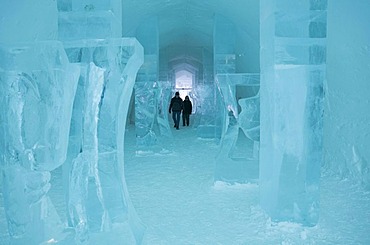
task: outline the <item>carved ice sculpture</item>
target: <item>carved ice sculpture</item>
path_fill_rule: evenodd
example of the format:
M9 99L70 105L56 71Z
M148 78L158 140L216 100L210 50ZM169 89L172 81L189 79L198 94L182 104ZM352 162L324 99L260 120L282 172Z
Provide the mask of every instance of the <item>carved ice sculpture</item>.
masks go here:
M172 87L170 82L166 81L146 82L140 81L136 81L135 86L135 123L136 131L137 153L142 154L152 153L156 151L163 151L168 139L172 137L172 133L170 129L167 110L168 112L169 101Z
M157 144L157 136L154 127L156 119L157 107L157 102L155 85L155 81L145 80L138 80L135 84L135 117L136 139L137 149L139 152L146 151L151 151L153 147Z
M143 62L143 48L135 39L123 38L124 39L87 40L64 42L67 54L71 62L80 63L84 72L80 79L81 86L78 92L80 104L75 103L72 129L69 161L66 165L70 174L68 201L70 221L75 229L76 234L75 239L77 243L92 242L96 239L110 238L116 240L124 239L140 245L145 228L137 216L129 197L124 176L124 158L123 154L124 135L128 109L137 71Z
M239 120L238 118L240 128L241 128L246 136L250 139L256 142L260 142L260 97L258 93L256 96L240 99L238 101L239 106L240 104L241 110L241 111L239 115Z
M2 122L1 133L4 147L1 151L3 182L4 200L9 232L12 244L38 244L52 239L59 240L63 238L62 232L63 227L47 193L50 188L50 172L61 165L66 157L73 100L75 94L79 73L79 67L69 63L63 48L60 42L50 41L15 47L0 46L0 112Z
M168 112L167 114L169 104L170 104L171 93L172 89L171 82L167 81L159 81L156 83L157 89L157 121L159 129L160 134L165 137L170 138L172 137L172 133L170 127L168 117Z
M224 181L233 183L238 182L256 181L258 177L258 156L259 134L259 97L258 93L259 87L259 74L218 74L216 77L216 82L223 100L219 102L223 105L224 110L220 112L222 119L222 134L219 154L216 157L215 181ZM237 145L240 130L241 128L247 138L242 142L241 147ZM234 153L238 147L241 154ZM235 89L238 85L240 90Z

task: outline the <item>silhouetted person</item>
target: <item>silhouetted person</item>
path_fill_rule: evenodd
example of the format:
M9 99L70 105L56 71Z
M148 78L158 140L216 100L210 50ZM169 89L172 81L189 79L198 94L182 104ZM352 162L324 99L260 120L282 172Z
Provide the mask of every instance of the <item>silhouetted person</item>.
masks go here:
M174 127L176 127L176 129L179 129L180 115L183 108L183 100L180 98L179 93L180 92L176 92L175 95L176 96L172 98L171 101L169 108L169 112L170 114L172 109L172 116L174 123Z
M189 117L192 112L192 104L190 100L189 101L189 96L186 96L184 101L183 104L183 110L182 114L183 122L183 126L187 125L188 127L189 125Z

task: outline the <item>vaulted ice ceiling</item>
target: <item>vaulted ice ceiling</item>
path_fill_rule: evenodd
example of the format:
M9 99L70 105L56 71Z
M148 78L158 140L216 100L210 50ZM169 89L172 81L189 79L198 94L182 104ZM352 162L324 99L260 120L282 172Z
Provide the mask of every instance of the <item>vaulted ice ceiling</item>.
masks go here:
M152 17L156 17L158 21L159 43L160 50L170 47L178 48L177 54L191 50L195 47L207 48L211 52L213 49L214 15L219 14L227 18L236 25L237 29L236 39L237 37L236 51L237 59L241 59L239 63L244 67L239 70L254 72L258 72L259 62L259 0L123 0L123 36L135 36L136 28L148 19Z

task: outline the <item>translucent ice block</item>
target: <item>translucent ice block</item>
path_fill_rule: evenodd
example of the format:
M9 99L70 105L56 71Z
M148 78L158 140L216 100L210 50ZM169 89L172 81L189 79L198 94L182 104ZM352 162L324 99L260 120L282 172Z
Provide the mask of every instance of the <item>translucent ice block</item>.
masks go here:
M137 147L139 151L147 150L151 150L150 147L155 146L157 142L157 137L155 132L154 125L156 120L157 108L157 101L156 90L154 81L137 81L135 84L135 118L136 140Z
M168 118L168 113L167 113L172 91L172 86L171 82L167 81L158 81L157 84L158 93L157 94L157 121L159 129L161 136L167 137L168 138L172 137L172 132L171 132L169 123Z
M1 139L5 147L1 151L1 158L5 160L1 166L4 178L4 199L9 231L14 244L38 244L51 239L63 239L62 225L52 203L47 194L50 187L50 172L61 165L66 158L73 100L75 95L79 72L79 67L69 63L61 42L42 42L13 47L0 46L0 110L3 124L1 128Z
M89 177L94 183L98 191L96 195L100 202L103 202L102 191L99 187L100 185L100 180L97 169L98 165L98 143L97 130L99 117L99 112L104 82L104 77L105 69L98 67L92 62L85 64L81 62L81 73L80 80L82 91L78 91L78 95L82 99L81 103L82 107L78 106L74 107L74 121L80 121L81 125L72 124L73 127L80 129L79 135L73 134L75 136L80 136L79 141L77 145L79 152L72 160L69 168L70 176L68 176L70 180L68 195L68 209L69 219L72 226L76 227L76 240L80 242L88 240L88 215L86 211L85 203L89 202L88 198L89 190ZM71 148L77 143L75 138L71 138L72 144ZM92 215L89 213L90 221ZM90 224L91 228L94 226Z
M216 77L216 83L220 92L221 102L222 107L218 114L222 116L221 120L222 138L221 136L220 153L216 158L215 181L239 182L256 181L258 177L258 150L259 132L259 96L257 95L259 87L259 74L218 74ZM243 129L244 135L239 131Z
M159 91L158 90L156 81L158 76L158 54L144 55L144 62L137 75L135 86L135 119L136 143L138 152L153 152L154 148L158 144L157 140L159 132L155 130L157 111L157 106L158 100L157 96ZM157 49L147 43L151 41L149 37L144 35L140 35L149 48L148 49L155 53L158 49L158 45L154 45ZM149 32L149 36L153 32L156 30ZM153 43L156 43L154 39Z
M206 84L204 85L198 85L194 93L197 100L197 115L199 122L197 129L197 136L203 138L215 138L216 135L215 130L216 125L215 122L215 111L216 113L215 101L214 84Z
M143 236L144 226L138 218L129 198L124 176L123 149L124 145L124 133L130 99L137 71L143 62L143 47L134 39L125 38L121 39L88 40L65 42L64 45L68 56L71 62L75 62L87 67L89 72L88 80L96 86L102 81L103 85L100 95L98 90L88 90L89 82L84 89L85 105L83 120L86 122L81 126L76 119L76 130L89 131L83 133L84 139L89 135L97 141L98 161L94 160L94 153L95 145L90 142L82 141L82 153L73 158L70 188L70 202L72 209L71 219L78 217L76 222L72 220L76 231L76 240L80 242L86 241L88 233L93 240L108 234L116 239L128 239L132 236L139 244ZM88 183L76 183L83 177ZM83 197L83 192L88 190L88 196ZM97 122L97 132L93 131ZM89 91L96 91L90 95L89 95ZM74 114L78 117L82 112ZM71 150L71 153L76 153L76 150ZM81 227L79 222L85 222ZM88 112L95 112L89 116ZM81 111L80 107L74 108ZM81 210L76 210L77 206Z
M326 0L309 0L292 2L287 0L264 0L260 2L261 16L261 109L260 180L261 205L275 221L292 221L299 222L305 225L316 225L319 215L319 192L320 168L322 160L322 143L323 85L325 78L326 46L325 42L326 32Z
M171 133L168 117L168 111L169 101L172 91L172 84L167 81L145 82L137 82L135 84L135 121L136 133L137 149L141 152L152 152L156 150L156 148L160 150L163 149L167 139L172 137L172 131Z
M59 12L58 29L58 36L59 40L68 40L91 39L96 39L117 38L122 36L121 21L112 11L96 11L92 12L76 11L71 12Z
M1 2L2 6L0 9L1 22L0 20L0 43L8 43L31 42L43 40L55 40L57 37L57 16L58 14L56 6L56 1L40 0L36 0L31 2L26 0L20 0L14 1Z
M121 18L122 5L122 1L118 0L107 0L103 1L97 0L70 0L72 8L72 11L92 11L109 10L113 12L118 17L116 18Z

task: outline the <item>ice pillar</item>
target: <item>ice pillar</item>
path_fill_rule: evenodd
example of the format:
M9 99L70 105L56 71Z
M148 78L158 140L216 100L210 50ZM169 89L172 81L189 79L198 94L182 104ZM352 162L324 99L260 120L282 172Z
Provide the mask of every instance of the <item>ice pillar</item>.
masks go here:
M48 41L13 47L1 46L0 51L0 119L2 123L1 132L1 151L3 182L4 201L9 231L11 238L11 244L38 244L52 240L63 240L63 226L56 211L47 194L50 188L50 172L63 164L66 157L73 100L76 90L79 73L79 66L69 63L61 43L56 41Z
M72 41L64 43L65 48L71 62L79 63L87 75L79 79L84 81L80 93L84 107L80 108L75 103L75 116L81 119L75 119L74 130L75 137L80 138L81 150L77 157L73 159L70 172L69 197L69 210L71 215L72 223L76 230L76 241L81 242L108 235L117 239L126 239L134 238L139 244L143 236L144 228L132 205L128 194L124 176L124 164L123 160L124 134L128 109L137 71L143 62L143 48L135 39L123 38L122 39L90 40ZM77 122L82 121L82 126ZM126 227L130 228L128 233Z
M69 221L75 230L75 242L80 243L93 243L103 239L108 243L124 239L129 244L140 244L144 231L144 227L136 214L129 197L124 175L124 135L128 109L137 72L143 61L143 49L136 39L122 38L122 26L121 21L122 1L118 0L99 1L95 0L58 0L59 18L59 39L63 40L67 54L71 62L79 64L84 72L80 78L78 94L74 108L73 122L70 138L69 158L64 167L64 172L69 192L67 196L70 217Z
M112 231L116 231L112 228L118 228L118 232L114 233L126 239L124 234L120 232L125 224L128 224L131 230L137 244L140 244L144 234L144 226L137 215L129 197L124 174L124 135L126 124L129 104L135 81L137 71L143 62L143 49L136 39L126 39L113 40L104 53L108 56L105 64L108 72L105 77L104 92L101 104L98 129L99 151L99 164L98 168L100 176L101 185L106 210L104 210L108 216L102 216L107 219L102 221L103 230Z
M157 99L158 89L157 83L158 79L159 39L157 18L153 17L148 19L137 28L136 35L137 39L144 46L144 63L138 73L135 85L135 120L136 138L137 150L141 151L145 150L147 151L157 144L157 136L154 127L156 121L158 98Z
M260 182L261 204L273 220L280 221L289 220L302 223L306 225L316 225L319 215L319 191L320 169L322 161L322 147L323 83L325 79L326 57L326 16L327 0L305 0L301 1L279 0L262 0L260 4L261 42L261 136L260 159Z

